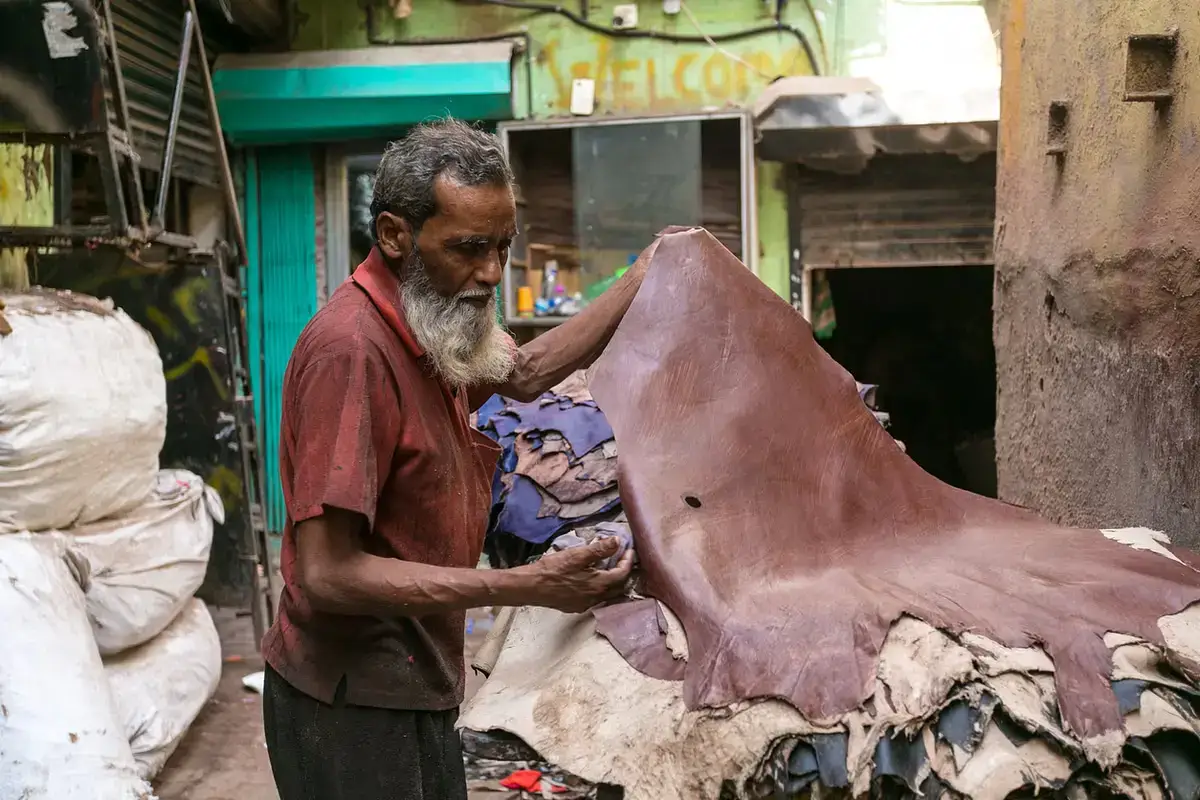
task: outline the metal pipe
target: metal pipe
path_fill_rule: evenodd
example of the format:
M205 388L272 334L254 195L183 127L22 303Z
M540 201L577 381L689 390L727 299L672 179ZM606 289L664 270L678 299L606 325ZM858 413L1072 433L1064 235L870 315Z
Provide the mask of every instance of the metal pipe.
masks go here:
M151 221L151 229L157 232L165 228L164 222L180 114L183 103L191 48L195 30L195 15L189 10L184 13L182 38L173 99L167 127L161 163L159 184L154 211Z
M222 188L225 200L227 213L233 229L234 243L237 248L236 266L244 266L247 262L247 244L245 231L242 221L228 155L220 122L219 112L213 86L210 68L194 0L187 0L189 11L196 20L197 42L202 74L202 79L208 106L210 122L220 167Z
M113 98L118 126L124 132L128 145L136 152L131 123L119 48L109 0L101 0L102 14L109 50L108 66L113 87ZM101 167L106 187L106 196L110 204L109 215L114 231L124 236L129 225L129 212L125 204L124 195L120 188L121 168L111 140L112 136L109 132L105 138ZM128 192L135 216L133 222L144 234L148 223L138 161L132 157L126 157ZM109 177L106 173L111 170L111 178L117 188L111 190Z

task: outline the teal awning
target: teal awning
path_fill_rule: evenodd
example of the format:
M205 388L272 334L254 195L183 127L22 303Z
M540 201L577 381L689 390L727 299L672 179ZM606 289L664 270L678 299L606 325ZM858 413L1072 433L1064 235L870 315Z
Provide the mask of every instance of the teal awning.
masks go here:
M228 140L236 144L273 144L328 141L350 138L386 136L412 124L448 115L467 120L504 120L513 118L511 57L513 43L504 41L465 45L417 45L346 50L222 56L215 65L213 79L222 125Z

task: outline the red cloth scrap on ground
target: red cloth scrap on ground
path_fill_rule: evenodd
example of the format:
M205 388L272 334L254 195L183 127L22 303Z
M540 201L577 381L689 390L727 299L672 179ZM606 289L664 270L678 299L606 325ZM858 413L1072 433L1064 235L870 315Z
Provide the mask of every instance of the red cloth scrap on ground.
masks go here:
M500 785L507 789L521 790L532 793L542 793L541 773L535 770L518 770L506 778L500 781ZM566 787L550 783L550 790L555 793L566 792Z

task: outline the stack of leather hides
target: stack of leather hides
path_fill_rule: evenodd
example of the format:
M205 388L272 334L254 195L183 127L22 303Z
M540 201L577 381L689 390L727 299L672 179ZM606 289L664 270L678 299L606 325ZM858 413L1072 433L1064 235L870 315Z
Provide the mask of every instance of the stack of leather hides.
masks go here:
M590 394L585 373L580 370L531 403L519 403L494 395L473 415L472 424L503 447L493 482L493 503L487 538L487 551L492 567L506 568L530 562L549 549L556 536L606 522L625 522L617 487L617 450L612 429ZM890 424L889 415L876 409L874 384L856 384L859 396L884 428Z
M546 551L554 537L568 530L622 518L616 480L617 458L613 430L589 393L582 373L576 373L531 403L518 403L495 395L477 410L474 421L476 427L501 445L502 451L493 484L493 503L487 541L488 553L494 567L516 566Z
M621 447L620 493L638 558L641 596L575 616L534 608L505 613L475 663L491 676L459 718L466 742L506 735L528 745L547 761L595 784L623 787L626 800L827 796L1003 799L1012 796L1195 798L1199 795L1200 560L1150 529L1097 530L1057 526L1027 510L951 488L924 472L904 454L861 401L855 381L817 345L806 322L702 229L662 236L638 293L588 382Z

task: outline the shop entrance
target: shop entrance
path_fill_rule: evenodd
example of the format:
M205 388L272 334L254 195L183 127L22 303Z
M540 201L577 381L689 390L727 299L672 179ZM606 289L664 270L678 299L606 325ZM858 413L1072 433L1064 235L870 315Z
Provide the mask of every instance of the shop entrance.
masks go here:
M827 292L836 311L836 326L818 342L862 383L877 384L876 405L891 416L891 432L904 443L910 456L927 471L949 484L990 496L996 495L994 444L996 374L992 330L992 268L985 266L955 267L875 268L828 270L815 278L818 285L827 278Z
M992 324L995 156L989 153L967 161L947 154L876 155L863 170L850 174L797 166L790 187L795 303L812 323L817 341L860 382L878 385L876 405L891 416L892 431L919 465L947 483L985 495L996 495L994 440L996 382Z

